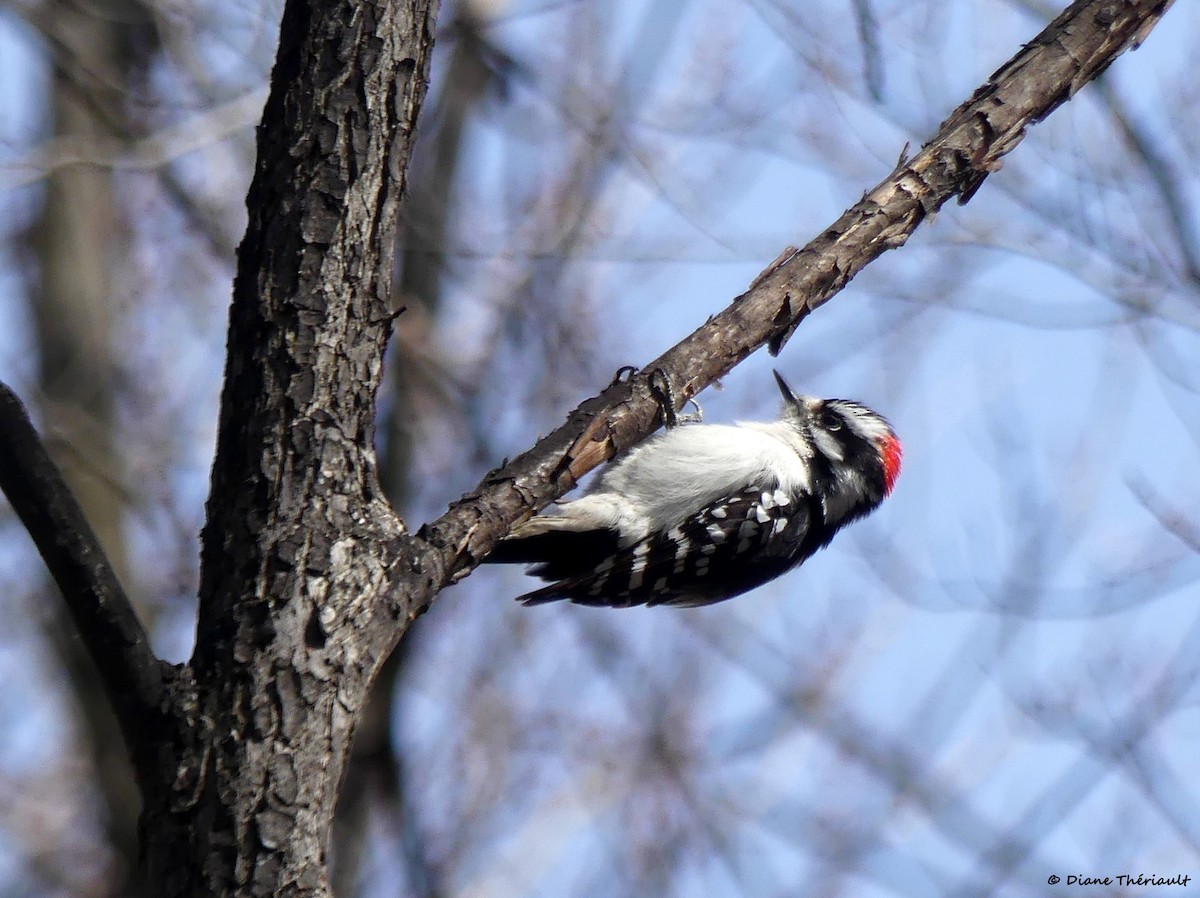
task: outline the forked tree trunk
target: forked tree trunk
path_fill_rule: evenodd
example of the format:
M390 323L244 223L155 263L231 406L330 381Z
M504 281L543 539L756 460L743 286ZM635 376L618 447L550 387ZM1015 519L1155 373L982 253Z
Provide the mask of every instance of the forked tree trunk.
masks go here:
M257 166L248 198L249 228L239 251L218 444L204 534L197 650L189 673L174 684L180 710L164 721L164 749L138 763L146 804L144 840L148 875L163 896L325 896L328 892L325 851L355 718L373 674L403 630L381 597L395 582L396 543L404 530L377 487L373 445L374 394L393 317L388 273L397 205L426 85L437 1L289 0L282 20L280 48L259 138Z

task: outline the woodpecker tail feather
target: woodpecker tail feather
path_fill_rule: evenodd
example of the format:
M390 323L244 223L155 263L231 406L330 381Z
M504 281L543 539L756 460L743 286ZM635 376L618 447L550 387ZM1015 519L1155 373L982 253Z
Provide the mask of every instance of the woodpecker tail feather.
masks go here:
M605 595L597 596L590 595L588 588L593 576L588 574L559 581L517 597L517 601L526 606L533 606L566 600L578 605L597 607L631 607L645 603L645 599L633 598L628 596L618 597Z
M618 549L618 535L612 530L574 531L544 524L556 518L535 518L517 528L512 535L500 543L486 559L484 563L519 563L535 565L529 573L544 579L561 580L571 578L590 570Z

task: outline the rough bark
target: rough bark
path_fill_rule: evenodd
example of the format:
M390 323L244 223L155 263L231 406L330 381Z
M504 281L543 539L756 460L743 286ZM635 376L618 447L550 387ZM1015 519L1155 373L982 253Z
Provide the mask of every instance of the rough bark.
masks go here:
M165 672L147 732L138 733L140 699L132 711L116 707L133 752L145 803L143 832L147 870L163 895L327 896L325 854L334 802L355 721L372 677L405 628L447 584L466 575L509 528L569 489L584 473L655 429L660 409L646 374L618 382L574 411L560 429L496 472L436 521L410 536L384 500L377 482L372 444L375 394L390 320L387 251L417 110L424 92L435 2L289 2L284 14L281 47L264 119L231 313L226 380L203 546L198 645L189 668ZM1170 0L1083 0L1074 4L951 116L934 138L804 249L788 251L727 308L647 367L672 383L679 404L765 343L778 352L796 325L875 257L904 243L913 230L952 197L968 198L1032 125L1148 32ZM116 684L162 665L126 651L109 662ZM94 584L86 575L82 584L61 581L68 604L85 603ZM40 541L52 571L63 560ZM92 639L89 648L100 663L105 645Z
M379 597L390 589L396 544L404 530L377 486L373 446L374 397L392 317L387 263L403 176L426 83L436 2L293 2L284 9L280 48L259 138L258 163L248 199L250 221L240 252L231 315L227 369L208 517L203 536L200 607L190 725L182 734L179 771L147 797L147 854L151 875L169 895L326 895L328 891L325 857L334 806L355 720L371 677L401 630ZM390 638L370 641L364 634L383 631Z
M425 132L413 164L396 246L400 259L393 291L397 303L406 307L389 350L387 376L391 378L392 407L380 422L383 433L380 467L380 483L393 507L404 508L408 495L408 477L416 435L432 401L429 394L443 392L447 373L431 350L432 326L441 297L445 256L441 252L451 212L452 187L463 156L465 125L494 84L498 72L488 62L487 47L470 4L460 5L451 24L453 47L438 78L441 85L435 130ZM417 629L408 631L380 670L357 723L352 753L335 817L333 878L334 894L351 897L362 873L364 851L372 834L370 823L374 816L390 816L395 825L378 828L391 833L412 833L410 800L393 735L394 699ZM430 897L438 892L416 839L398 835L388 846L405 857L409 885L401 888L405 893Z

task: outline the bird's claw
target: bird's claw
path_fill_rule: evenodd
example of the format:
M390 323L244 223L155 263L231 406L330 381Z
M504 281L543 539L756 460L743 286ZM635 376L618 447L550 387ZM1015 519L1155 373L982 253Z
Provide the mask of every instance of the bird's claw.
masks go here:
M699 423L703 418L702 408L694 398L687 399L682 405L686 406L689 402L695 407L696 413L680 416L677 411L677 397L673 386L665 371L657 367L649 376L648 385L651 392L658 404L664 425L668 429L683 424Z
M639 372L640 369L632 365L624 365L617 369L610 383L610 387L620 383L626 383Z

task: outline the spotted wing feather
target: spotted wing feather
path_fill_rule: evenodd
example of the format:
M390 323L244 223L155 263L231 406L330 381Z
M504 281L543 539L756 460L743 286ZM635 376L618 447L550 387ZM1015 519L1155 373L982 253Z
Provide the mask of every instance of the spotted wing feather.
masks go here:
M521 597L527 605L565 599L584 605L623 607L646 604L684 606L704 605L735 596L778 576L799 563L828 540L822 538L824 528L820 505L807 496L788 494L780 490L753 488L719 499L676 528L650 536L605 559L586 572L554 583Z

